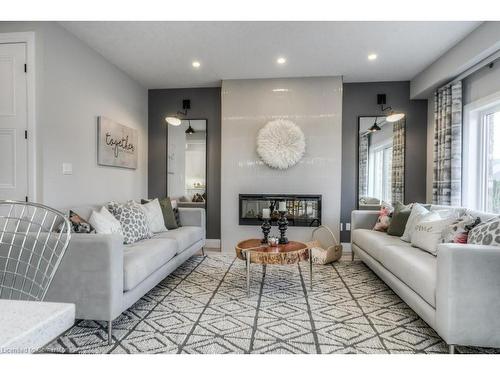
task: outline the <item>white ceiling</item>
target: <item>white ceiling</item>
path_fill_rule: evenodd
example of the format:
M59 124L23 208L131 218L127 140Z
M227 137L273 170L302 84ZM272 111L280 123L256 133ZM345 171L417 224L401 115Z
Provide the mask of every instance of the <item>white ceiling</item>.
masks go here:
M107 22L60 22L63 26L147 88L173 88L219 86L222 79L297 77L343 75L346 82L358 82L404 80L411 79L474 29L481 22L248 22ZM275 63L279 56L287 57L287 63L282 66ZM368 61L367 56L370 52L379 55L375 61ZM190 64L195 60L201 61L201 67L196 70Z

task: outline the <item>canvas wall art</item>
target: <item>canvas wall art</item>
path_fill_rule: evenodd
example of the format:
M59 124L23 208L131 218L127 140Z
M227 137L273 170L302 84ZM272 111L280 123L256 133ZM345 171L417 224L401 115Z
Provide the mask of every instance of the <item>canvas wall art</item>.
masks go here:
M138 160L138 130L123 125L103 116L98 116L98 165L135 169L137 168Z

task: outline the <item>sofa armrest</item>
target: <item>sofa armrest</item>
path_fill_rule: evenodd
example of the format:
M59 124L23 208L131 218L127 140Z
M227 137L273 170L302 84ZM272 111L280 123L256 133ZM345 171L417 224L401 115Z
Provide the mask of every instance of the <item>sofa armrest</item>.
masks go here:
M205 208L196 208L178 207L181 224L184 226L201 226L204 230L206 225L205 212Z
M358 229L373 229L374 226L379 216L379 211L361 210L353 210L351 214L351 231Z
M56 302L68 302L76 304L76 318L94 320L114 320L122 311L123 281L123 239L121 235L115 234L82 234L72 233L69 245L47 293L45 300Z
M468 244L442 244L438 246L437 265L436 308L436 329L439 335L449 344L467 345L493 347L500 347L500 287L500 247Z

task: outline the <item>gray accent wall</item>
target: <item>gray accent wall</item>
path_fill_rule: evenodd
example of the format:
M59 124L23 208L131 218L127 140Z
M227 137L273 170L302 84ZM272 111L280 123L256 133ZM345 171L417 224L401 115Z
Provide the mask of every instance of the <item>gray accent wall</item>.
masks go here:
M191 109L186 118L207 120L207 239L220 239L220 209L221 199L220 188L221 174L220 170L221 162L221 88L189 88L187 89L157 89L149 90L149 142L148 189L149 197L163 197L167 195L167 135L168 128L165 120L166 116L171 115L182 109L182 99L191 99Z
M343 90L342 133L342 176L341 199L341 222L346 223L350 222L351 211L357 208L357 172L358 168L357 161L357 142L358 116L382 115L375 95L383 93L387 94L387 105L406 114L406 149L405 172L405 202L426 202L426 170L427 100L410 100L410 82L400 82L344 83ZM350 232L343 230L341 234L341 242L350 242Z

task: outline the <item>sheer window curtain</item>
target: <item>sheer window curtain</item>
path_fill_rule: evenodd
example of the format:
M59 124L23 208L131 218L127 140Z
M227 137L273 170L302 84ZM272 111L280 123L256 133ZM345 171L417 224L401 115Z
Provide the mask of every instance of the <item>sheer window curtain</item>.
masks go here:
M435 94L434 113L435 120L434 133L434 153L433 204L461 206L461 190L462 150L462 81L440 88Z

